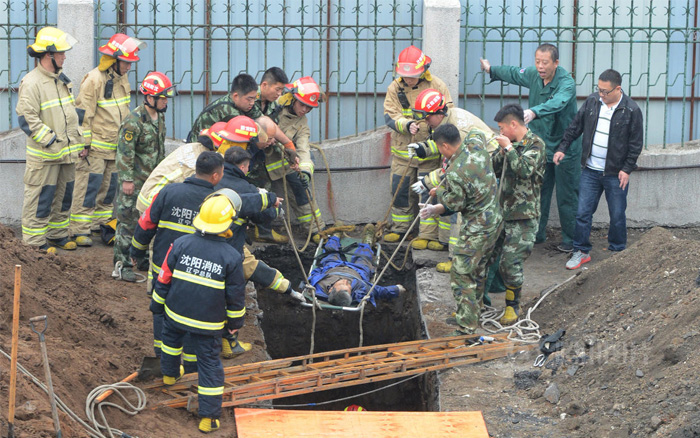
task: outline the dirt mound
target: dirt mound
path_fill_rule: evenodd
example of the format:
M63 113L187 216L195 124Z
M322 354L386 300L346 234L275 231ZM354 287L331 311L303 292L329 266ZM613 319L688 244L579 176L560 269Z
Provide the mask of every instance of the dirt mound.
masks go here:
M10 355L14 277L15 264L22 265L22 279L20 313L19 362L43 383L44 377L38 337L30 328L29 318L39 315L48 315L46 339L55 392L75 413L84 418L85 402L88 393L97 386L117 382L137 370L144 356L152 356L152 318L148 308L150 300L143 285L115 281L110 278L112 250L101 245L72 252L59 251L59 255L48 255L17 240L9 228L0 226L0 348ZM147 410L133 418L108 408L107 416L111 425L131 434L143 437L172 436L188 436L196 426L196 419L182 410ZM18 371L15 429L17 437L48 437L54 435L47 395ZM225 361L225 365L265 359L264 345L255 325L255 312L249 312L241 337L257 345L256 353L231 361ZM6 429L9 386L9 360L0 356L0 413L2 437ZM60 413L63 437L87 437L87 433L64 414ZM227 436L223 431L213 436ZM154 395L147 392L150 403ZM225 418L230 429L233 422Z
M550 406L548 414L565 419L559 424L567 430L567 436L633 436L637 437L656 436L679 438L700 436L700 374L696 371L700 353L697 347L700 340L700 289L695 283L700 265L700 242L675 238L672 231L656 228L649 231L635 244L626 250L584 271L575 279L548 297L534 316L536 320L544 322L543 333L552 333L560 328L566 329L565 349L550 357L529 398L545 397L540 400Z

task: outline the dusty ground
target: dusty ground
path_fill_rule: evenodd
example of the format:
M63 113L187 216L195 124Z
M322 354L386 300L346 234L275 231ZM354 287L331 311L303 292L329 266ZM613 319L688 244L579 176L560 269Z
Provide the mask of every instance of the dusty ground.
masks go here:
M475 366L440 372L442 410L482 410L492 437L627 437L661 436L679 438L700 436L700 414L697 407L700 381L697 370L700 305L695 279L699 266L700 244L696 230L656 230L630 232L631 248L614 256L603 249L604 233L595 232L593 259L580 276L548 297L535 316L547 333L563 327L567 330L565 350L550 357L545 369L532 368L534 352ZM28 318L47 313L50 325L46 335L56 394L82 417L87 394L94 387L122 379L138 368L143 356L151 355L151 320L144 286L111 280L111 248L102 246L49 256L19 243L8 229L0 226L0 337L0 348L9 354L14 264L23 265L19 354L19 362L44 381L37 336L29 329ZM196 417L183 411L148 410L134 417L108 410L109 423L139 437L190 436L196 427ZM436 254L415 255L419 283L431 285L422 302L431 337L451 329L442 321L453 309L445 274L432 274ZM54 436L47 396L23 375L18 376L16 432L18 437ZM567 257L546 244L538 245L526 265L525 303L547 288L568 278L572 273L563 267ZM264 343L258 324L255 290L249 290L247 322L241 336L256 345L254 352L224 365L265 359ZM9 360L0 357L0 434L5 435L9 381ZM88 436L62 413L61 420L64 437ZM235 437L231 410L225 411L222 430L212 437ZM502 305L503 294L493 296L495 304ZM158 394L148 393L150 403L158 399Z

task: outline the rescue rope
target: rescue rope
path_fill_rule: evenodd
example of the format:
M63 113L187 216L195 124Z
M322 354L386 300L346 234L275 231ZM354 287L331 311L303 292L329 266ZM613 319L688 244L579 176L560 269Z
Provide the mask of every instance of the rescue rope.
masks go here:
M388 220L395 201L402 186L404 180L408 173L411 168L410 166L414 158L415 157L411 156L407 165L400 179L395 192L392 198L386 213L383 220L377 223L376 236L377 240L381 239L383 235L383 230L388 224ZM410 187L406 189L410 191ZM410 192L409 195L410 198Z
M103 407L113 407L131 416L135 416L146 407L146 396L143 390L127 382L117 382L119 383L98 386L91 391L88 396L86 402L86 415L88 419L94 427L94 430L105 430L108 435L100 434L100 436L109 436L109 438L122 437L125 435L121 430L110 427L104 414ZM106 401L100 402L96 400L107 391L113 391L114 394L120 397L125 406ZM122 390L132 390L136 395L136 403L133 403L124 396ZM96 408L99 415L99 421L96 415Z
M331 171L326 155L322 148L318 145L314 143L309 143L310 146L317 150L320 154L323 160L326 171L328 175L328 187L327 191L328 195L328 202L331 213L333 220L334 225L340 225L336 217L335 212L335 198L333 188L332 186ZM315 187L314 182L312 177L312 186L315 194Z
M500 324L499 320L505 311L489 306L485 306L485 311L482 311L480 318L480 327L489 333L493 333L509 332L507 339L519 341L526 343L537 343L542 337L539 330L540 326L532 317L532 314L548 295L574 279L579 274L575 274L564 281L560 283L556 284L545 291L534 305L528 309L527 313L525 318L520 319L512 325L508 326L504 326Z
M66 403L61 400L61 398L54 394L55 401L59 409L83 427L91 438L114 438L113 432L120 436L129 436L117 429L108 427L106 421L104 424L111 435L104 435L100 430L99 426L94 428L80 417L68 407ZM144 392L140 389L128 383L122 382L112 385L104 385L105 391L111 389L117 392L124 389L133 389L137 395L137 405L135 406L130 402L120 393L120 395L125 401L134 413L131 413L120 406L110 403L104 405L116 407L130 415L134 415L145 408L146 404L146 397ZM25 368L18 362L17 369L29 378L35 384L48 395L48 388ZM0 348L0 353L11 361L11 356ZM86 405L86 414L90 406L90 397ZM100 391L95 398L99 397L104 391ZM90 421L90 414L88 413L88 418ZM98 388L92 391L95 392Z

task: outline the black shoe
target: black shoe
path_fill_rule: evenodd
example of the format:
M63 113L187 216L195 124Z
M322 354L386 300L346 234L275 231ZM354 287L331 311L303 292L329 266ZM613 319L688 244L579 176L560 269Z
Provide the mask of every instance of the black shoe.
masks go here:
M144 259L139 259L137 262L137 269L140 271L144 272L148 272L148 271L150 267L150 263L148 258L142 258Z
M557 250L564 253L573 253L573 245L562 242L555 246Z

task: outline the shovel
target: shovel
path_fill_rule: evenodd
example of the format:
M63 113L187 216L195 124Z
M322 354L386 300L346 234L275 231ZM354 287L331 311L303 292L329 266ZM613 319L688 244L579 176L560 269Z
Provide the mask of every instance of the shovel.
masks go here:
M53 388L50 368L44 334L47 328L47 318L47 315L37 316L30 319L31 330L38 334L42 353L45 372L46 383L48 390L49 399L57 438L62 438L62 433L60 429L60 425ZM39 322L43 322L44 324L42 330L37 330L34 324Z
M161 365L161 361L160 357L144 357L140 368L138 371L138 380L141 381L150 380L150 379L162 377Z

